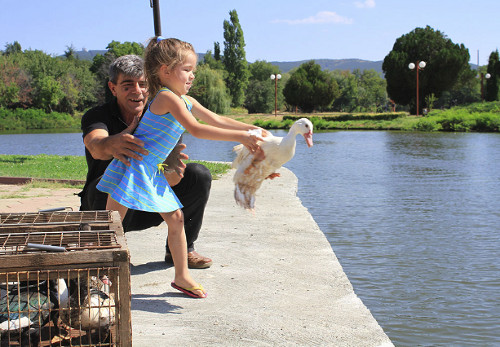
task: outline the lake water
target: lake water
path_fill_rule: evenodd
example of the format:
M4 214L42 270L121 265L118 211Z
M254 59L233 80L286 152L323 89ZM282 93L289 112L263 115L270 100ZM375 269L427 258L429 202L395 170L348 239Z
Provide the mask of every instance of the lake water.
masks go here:
M337 131L314 134L315 146L309 149L299 137L296 156L286 165L299 179L298 195L327 237L355 290L396 346L500 346L500 236L500 134L433 133ZM81 134L38 134L34 135L0 135L0 154L37 154L84 155ZM198 140L186 134L184 139L190 159L232 161L232 143Z

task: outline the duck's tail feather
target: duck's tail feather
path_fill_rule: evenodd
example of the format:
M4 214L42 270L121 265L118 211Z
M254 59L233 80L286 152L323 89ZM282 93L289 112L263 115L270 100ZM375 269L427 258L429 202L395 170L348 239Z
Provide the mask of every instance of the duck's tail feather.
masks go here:
M233 151L235 152L237 156L236 157L233 161L232 164L232 168L238 168L238 167L240 163L243 159L243 156L242 151L244 147L242 144L240 144L233 147Z
M248 210L253 210L255 206L255 190L253 189L248 189L251 187L240 185L241 184L235 184L234 197L237 204L244 208Z

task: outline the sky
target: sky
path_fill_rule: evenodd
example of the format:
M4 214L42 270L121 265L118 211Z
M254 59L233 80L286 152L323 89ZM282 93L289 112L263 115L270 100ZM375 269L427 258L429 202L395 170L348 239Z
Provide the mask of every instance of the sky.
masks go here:
M495 18L500 11L500 0L416 0L251 0L159 0L162 35L166 37L175 37L192 43L198 53L213 52L214 42L218 42L223 50L223 21L229 19L229 11L236 9L244 35L247 61L298 61L316 59L357 59L373 61L383 60L390 51L398 38L418 27L424 28L428 25L456 43L468 48L472 63L483 65L487 65L489 54L500 47L500 21ZM70 47L80 50L105 50L110 41L147 43L148 39L154 35L153 11L148 0L0 0L0 49L4 49L6 44L18 41L23 49L41 50L50 55L61 55Z

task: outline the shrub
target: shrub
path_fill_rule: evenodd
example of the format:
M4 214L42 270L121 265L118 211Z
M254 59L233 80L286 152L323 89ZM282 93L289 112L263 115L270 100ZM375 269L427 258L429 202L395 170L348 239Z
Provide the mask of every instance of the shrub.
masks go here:
M438 131L442 130L442 125L437 122L434 118L426 117L428 118L423 118L419 119L416 123L413 124L412 129L412 130L421 131Z
M71 114L57 112L45 113L45 111L38 109L24 109L18 108L14 110L0 108L0 130L38 129L70 128L80 128L80 120L76 117L69 115Z

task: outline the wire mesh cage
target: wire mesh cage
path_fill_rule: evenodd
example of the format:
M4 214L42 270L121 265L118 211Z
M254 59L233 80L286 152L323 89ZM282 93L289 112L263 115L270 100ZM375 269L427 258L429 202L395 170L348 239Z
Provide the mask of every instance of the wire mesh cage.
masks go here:
M116 212L104 211L87 211L83 212L40 212L36 213L0 214L0 346L131 346L130 293L130 277L129 256L119 216Z

